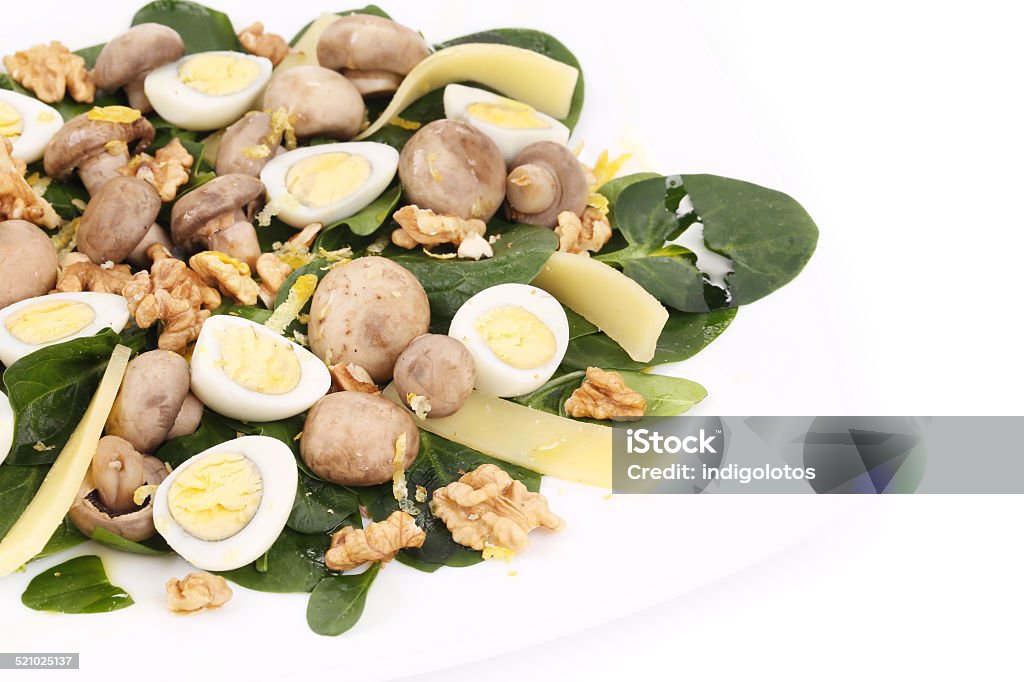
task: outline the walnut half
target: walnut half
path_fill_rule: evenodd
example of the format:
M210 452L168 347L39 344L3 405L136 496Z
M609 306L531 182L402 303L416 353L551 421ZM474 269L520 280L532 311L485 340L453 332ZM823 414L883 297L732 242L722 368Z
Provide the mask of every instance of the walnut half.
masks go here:
M554 230L559 238L559 251L577 254L589 255L591 251L596 253L611 239L612 232L609 222L601 211L593 207L587 206L581 218L570 211L564 211L558 215L558 224Z
M325 564L329 569L337 571L349 570L368 562L387 562L394 558L398 551L404 548L416 548L421 547L426 538L425 532L418 526L412 516L402 511L395 511L386 520L368 524L365 530L346 526L333 535L331 546L325 554Z
M84 254L73 252L62 257L60 274L54 292L89 292L122 294L124 288L133 278L130 266L123 264L114 264L96 265Z
M476 260L493 257L493 250L484 236L486 232L486 223L477 219L466 220L456 216L438 214L429 209L422 209L414 205L407 205L396 212L393 219L401 226L392 232L392 242L401 248L410 249L420 246L427 247L443 244L452 244L458 247L458 257Z
M636 419L644 415L647 405L644 397L627 386L620 374L603 370L595 367L587 367L586 378L579 388L575 390L565 404L566 413L575 418L591 418L601 420L613 419L622 420Z
M0 135L0 221L19 219L28 221L45 228L53 229L60 225L60 218L46 199L36 194L23 176L26 170L24 163L12 157L13 145L6 137Z
M219 607L231 599L233 595L232 591L223 577L205 573L191 573L181 580L172 578L166 582L167 605L168 609L177 613L194 613L209 608Z
M72 98L78 102L93 102L96 91L96 87L82 57L73 53L60 42L54 41L47 45L43 44L3 57L3 63L12 78L24 87L34 92L38 99L48 103L54 103L64 99L65 92L70 92Z

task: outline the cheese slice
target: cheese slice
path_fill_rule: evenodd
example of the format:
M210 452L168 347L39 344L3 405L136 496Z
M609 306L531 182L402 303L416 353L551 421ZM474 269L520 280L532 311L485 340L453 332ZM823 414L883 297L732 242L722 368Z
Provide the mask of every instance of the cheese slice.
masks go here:
M559 478L606 488L612 488L612 428L565 418L523 406L513 402L474 391L459 411L448 417L432 419L414 419L420 428L503 461ZM392 384L383 395L406 409Z
M530 105L536 109L557 119L563 119L569 114L573 95L579 75L578 69L530 50L501 44L467 43L442 49L429 56L414 67L406 76L387 107L374 123L355 139L363 139L375 133L423 95L452 83L472 81L489 87L508 97Z
M55 462L31 502L0 543L0 577L14 572L38 554L59 526L74 502L80 486L88 470L132 353L128 347L118 345L114 350L100 383L83 417Z
M667 309L638 283L609 265L585 256L555 251L531 284L548 292L564 305L582 316L615 341L636 362L648 362L653 359L658 339L669 317Z

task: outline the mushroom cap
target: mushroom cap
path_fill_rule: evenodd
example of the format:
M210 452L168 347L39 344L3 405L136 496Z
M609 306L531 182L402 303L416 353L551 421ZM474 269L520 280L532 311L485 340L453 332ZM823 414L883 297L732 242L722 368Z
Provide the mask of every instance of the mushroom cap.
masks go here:
M100 526L113 533L129 540L140 542L152 537L156 532L153 519L152 496L146 500L142 507L128 513L111 515L108 510L101 509L90 497L97 499L92 493L95 489L91 474L87 474L80 488L75 501L67 514L76 527L90 538L96 527ZM155 457L147 455L143 459L144 483L148 485L159 485L169 474L162 461Z
M446 417L458 411L473 390L476 376L475 360L464 344L457 339L447 335L427 334L413 340L398 358L394 368L394 385L404 403L409 404L408 395L424 396L431 405L427 418Z
M271 111L283 109L289 112L297 137L310 137L316 135L324 135L342 140L349 140L358 133L363 122L365 113L364 102L358 90L349 80L339 73L318 65L305 65L277 72L270 81L263 98L263 109Z
M40 228L29 222L21 220L9 220L0 222L0 293L0 309L19 301L44 294L53 289L56 283L58 260L57 250L50 238Z
M268 145L270 153L264 158L253 158L243 151L270 142L272 130L272 116L266 112L260 111L248 113L225 130L218 147L216 162L216 173L220 176L235 173L258 177L262 169L278 150L280 144L276 142L272 145Z
M409 28L385 18L366 14L351 14L332 22L322 33L317 46L317 57L320 65L330 69L384 70L404 75L430 54L430 48L421 35Z
M553 189L554 200L547 208L535 213L524 213L512 207L510 214L515 220L540 226L553 227L558 224L558 214L564 211L570 211L579 216L585 211L589 194L589 188L584 168L572 151L564 145L548 141L541 141L529 145L518 154L511 165L513 172L517 167L530 165L543 169L555 182Z
M91 198L82 216L77 235L77 248L98 265L108 261L120 263L127 259L146 235L156 219L161 207L161 200L156 190L148 182L132 176L116 176L102 185Z
M185 48L181 36L173 29L164 25L153 23L144 23L135 26L116 37L105 45L96 59L93 75L97 87L108 92L115 90L144 75L153 69L178 59L183 56Z
M262 197L264 193L264 184L257 178L237 173L220 176L182 196L175 204L171 213L171 226L172 238L175 243L190 248L211 236L202 230L212 219L231 213L244 207Z
M148 147L155 135L155 129L143 115L131 123L118 123L89 119L86 113L75 117L65 123L47 145L44 155L44 168L47 175L53 178L61 179L67 176L85 160L105 151L105 145L110 142L117 141L128 143L136 142L135 151L141 151Z
M444 214L469 219L489 220L501 205L505 194L506 167L499 149L491 139L472 126L448 119L441 119L429 123L418 130L408 141L401 151L398 172L408 202Z
M189 394L190 374L188 362L178 354L163 350L153 350L139 355L129 363L119 391L106 424L106 433L127 440L138 452L151 453L166 440L176 421Z

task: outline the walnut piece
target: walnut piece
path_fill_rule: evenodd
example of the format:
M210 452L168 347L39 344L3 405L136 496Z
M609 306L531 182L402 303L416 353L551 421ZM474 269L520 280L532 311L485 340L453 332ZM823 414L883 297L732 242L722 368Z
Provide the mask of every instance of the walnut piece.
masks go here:
M218 607L229 601L233 595L232 591L223 577L205 573L191 573L181 580L172 578L166 582L167 605L168 609L177 613L194 613L205 609Z
M612 235L610 224L602 212L596 208L589 206L585 210L582 218L570 211L564 211L558 214L558 224L554 230L559 239L559 251L587 255L591 252L597 252L608 242Z
M256 270L260 279L259 290L259 298L268 309L273 309L277 294L287 277L294 271L293 267L283 261L280 256L275 253L263 253L258 258L256 264Z
M282 36L271 33L265 33L263 22L256 22L241 31L238 35L239 40L249 53L267 58L276 66L291 52L291 48Z
M331 546L325 554L325 564L329 569L337 571L349 570L368 562L386 562L392 560L400 549L421 547L426 537L425 531L418 527L413 517L402 511L395 511L385 521L368 524L365 530L346 526L335 533L332 538Z
M139 178L149 183L157 190L162 202L170 202L176 197L179 187L188 183L190 176L189 172L195 160L178 139L176 138L156 152L155 156L145 153L138 154L130 160L128 164L117 170L120 174Z
M60 263L60 273L54 292L89 292L122 294L124 288L133 278L130 266L123 264L111 264L107 267L95 264L85 255L74 251L62 257Z
M149 272L143 271L135 274L131 282L125 285L122 294L126 299L129 309L138 327L146 329L161 319L165 324L158 341L158 348L185 355L188 344L197 338L203 324L210 315L210 311L220 305L221 298L217 290L205 285L196 273L189 269L185 263L172 257L162 245L154 245L147 250L147 254L154 262Z
M64 99L65 92L70 92L71 97L78 102L93 102L96 90L91 74L87 69L83 58L74 54L60 42L54 41L47 45L41 44L24 51L3 57L3 62L10 76L25 88L33 91L38 99L48 103L54 103Z
M25 164L11 156L13 145L6 137L0 135L0 221L16 219L25 220L49 229L57 228L61 221L50 203L36 193L24 178L26 169Z
M244 305L254 305L258 299L259 287L251 276L250 270L247 264L220 252L214 251L205 251L192 256L189 261L189 265L193 270L207 286L217 287L222 294L229 296L237 302Z
M569 416L576 418L589 418L601 420L627 420L642 417L646 410L647 404L643 396L628 387L620 374L589 366L586 371L586 378L579 388L575 390L565 404L565 408Z
M392 232L392 243L402 248L411 249L420 246L427 247L442 244L453 244L459 247L458 253L459 257L475 259L493 256L493 251L484 236L486 232L486 223L477 219L466 220L456 216L440 215L429 209L422 209L414 205L408 205L395 212L394 219L401 226Z
M460 480L434 491L431 506L432 513L444 521L456 542L480 552L489 547L501 547L518 553L529 545L528 533L535 528L540 527L556 530L564 527L564 521L550 510L546 499L539 493L530 492L522 482L513 479L495 464L485 464L462 476Z
M380 389L374 382L366 370L360 366L353 363L344 364L338 363L329 367L335 389L342 391L354 391L372 394L380 394Z

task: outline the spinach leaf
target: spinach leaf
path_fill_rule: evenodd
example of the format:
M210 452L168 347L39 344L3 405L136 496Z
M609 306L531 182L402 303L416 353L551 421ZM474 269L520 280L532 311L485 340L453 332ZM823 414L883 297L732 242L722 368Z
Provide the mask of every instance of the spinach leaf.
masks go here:
M582 316L568 308L564 308L567 318L569 326L569 339L571 340L599 332L598 328L587 320Z
M458 479L465 473L487 463L497 464L513 478L522 481L532 492L539 489L541 476L535 472L493 459L477 451L421 430L419 455L406 474L410 500L414 499L417 486L423 486L429 493ZM443 521L433 516L429 510L428 501L414 504L421 511L416 517L417 523L428 534L422 548L404 550L399 554L414 560L408 563L418 569L420 562L434 565L467 566L483 561L480 554L454 542ZM393 495L392 483L359 489L360 499L375 520L382 520L398 509L398 505Z
M206 411L203 416L199 428L192 434L166 441L154 454L158 458L175 468L193 456L213 446L238 437L236 430L225 424L223 418L210 411Z
M92 533L91 539L101 545L117 550L129 553L152 556L161 556L170 554L171 550L165 543L160 535L156 535L143 543L126 539L98 525Z
M71 614L108 612L124 608L133 604L133 600L122 588L114 586L109 582L100 558L92 554L75 558L48 569L31 580L22 596L22 603L29 608L40 611L51 611Z
M443 101L443 88L439 88L424 95L405 108L397 117L409 123L405 126L389 123L367 138L367 140L387 144L397 149L401 150L416 131L423 125L445 117ZM383 108L378 111L369 111L377 103L387 103L381 98L376 98L368 102L369 120L375 120L376 116L383 112Z
M245 52L227 15L194 2L183 0L156 0L141 8L134 16L131 22L132 26L149 22L163 24L176 30L181 36L184 42L186 54L222 50Z
M684 313L672 311L658 341L654 358L646 363L634 361L612 340L604 334L599 332L571 339L561 367L575 369L584 369L590 366L620 370L639 370L645 367L688 359L708 345L726 330L736 314L735 307L706 313Z
M368 592L379 571L379 564L374 563L364 573L353 575L333 575L323 579L313 590L309 599L306 616L308 625L313 632L326 636L337 636L351 629L360 618L364 609Z
M354 516L358 519L358 497L356 493L346 488L324 481L316 479L300 471L297 494L287 524L288 528L301 533L330 533Z
M739 180L710 175L677 175L635 182L622 189L614 205L615 225L630 244L625 249L596 256L599 260L620 266L624 272L667 305L682 311L701 312L742 305L758 300L789 282L802 270L815 250L818 234L817 227L799 203L783 193ZM703 224L703 239L707 248L730 259L733 269L725 278L725 290L710 284L696 265L696 256L684 247L666 244L695 222ZM687 197L694 209L677 216L677 206Z
M676 416L685 412L706 397L707 393L703 386L687 379L653 374L645 372L618 370L627 386L642 395L647 401L646 417ZM585 372L580 370L554 378L535 391L515 399L518 402L529 407L568 418L564 405L566 401L585 379Z
M579 75L571 102L570 113L561 121L571 130L576 126L582 110L584 99L584 75L579 62L573 53L561 42L549 34L537 30L520 28L499 28L467 35L447 41L438 45L438 49L465 43L495 43L509 45L526 49L539 53L557 61L570 65L578 70Z
M20 359L4 372L3 378L11 404L16 416L15 441L8 459L9 464L48 464L54 461L81 419L94 393L112 352L119 341L119 335L108 327L92 337L79 338L40 349ZM47 450L37 449L39 443L43 443Z
M369 236L378 230L391 216L401 197L401 188L397 181L370 204L354 215L325 227L319 236L314 247L314 253L320 248L330 251L336 250L350 245L352 241L350 237L343 228L358 236Z
M390 15L378 6L371 4L359 9L341 11L334 13L339 16L345 16L353 14L365 14L378 16L383 18L390 19ZM314 22L311 21L303 26L290 42L290 46L294 47Z
M649 172L641 172L615 178L602 185L597 191L609 200L609 212L608 217L613 225L616 223L615 218L614 207L620 195L626 188L643 180L660 177L657 173Z
M429 257L420 250L402 251L396 247L388 250L385 254L412 272L424 287L430 302L432 324L450 320L461 305L474 294L493 285L510 282L529 283L540 271L552 252L558 248L558 238L551 229L524 225L513 226L494 218L488 229L488 234L500 234L501 238L493 244L494 257L478 261L457 259L440 260Z
M9 464L0 465L0 539L2 539L22 514L34 496L46 475L49 467L45 465L33 466L13 466Z
M68 517L65 517L60 524L39 554L35 555L34 560L50 556L79 545L87 540L86 536L81 533Z
M217 573L237 584L257 591L279 593L310 592L329 573L323 563L323 556L330 543L330 536L323 534L302 534L286 528L268 550L265 558L234 570ZM265 562L265 566L257 566L260 562Z
M83 205L88 203L89 195L81 181L76 174L64 181L51 181L44 193L44 198L49 201L57 213L65 220L71 221L83 213L83 209L74 204L78 203Z
M86 67L90 70L94 68L96 60L106 44L104 43L79 49L74 51L74 54L80 56L84 59Z
M213 313L239 317L262 324L263 324L272 316L272 311L256 306L250 306L234 305L228 303Z

